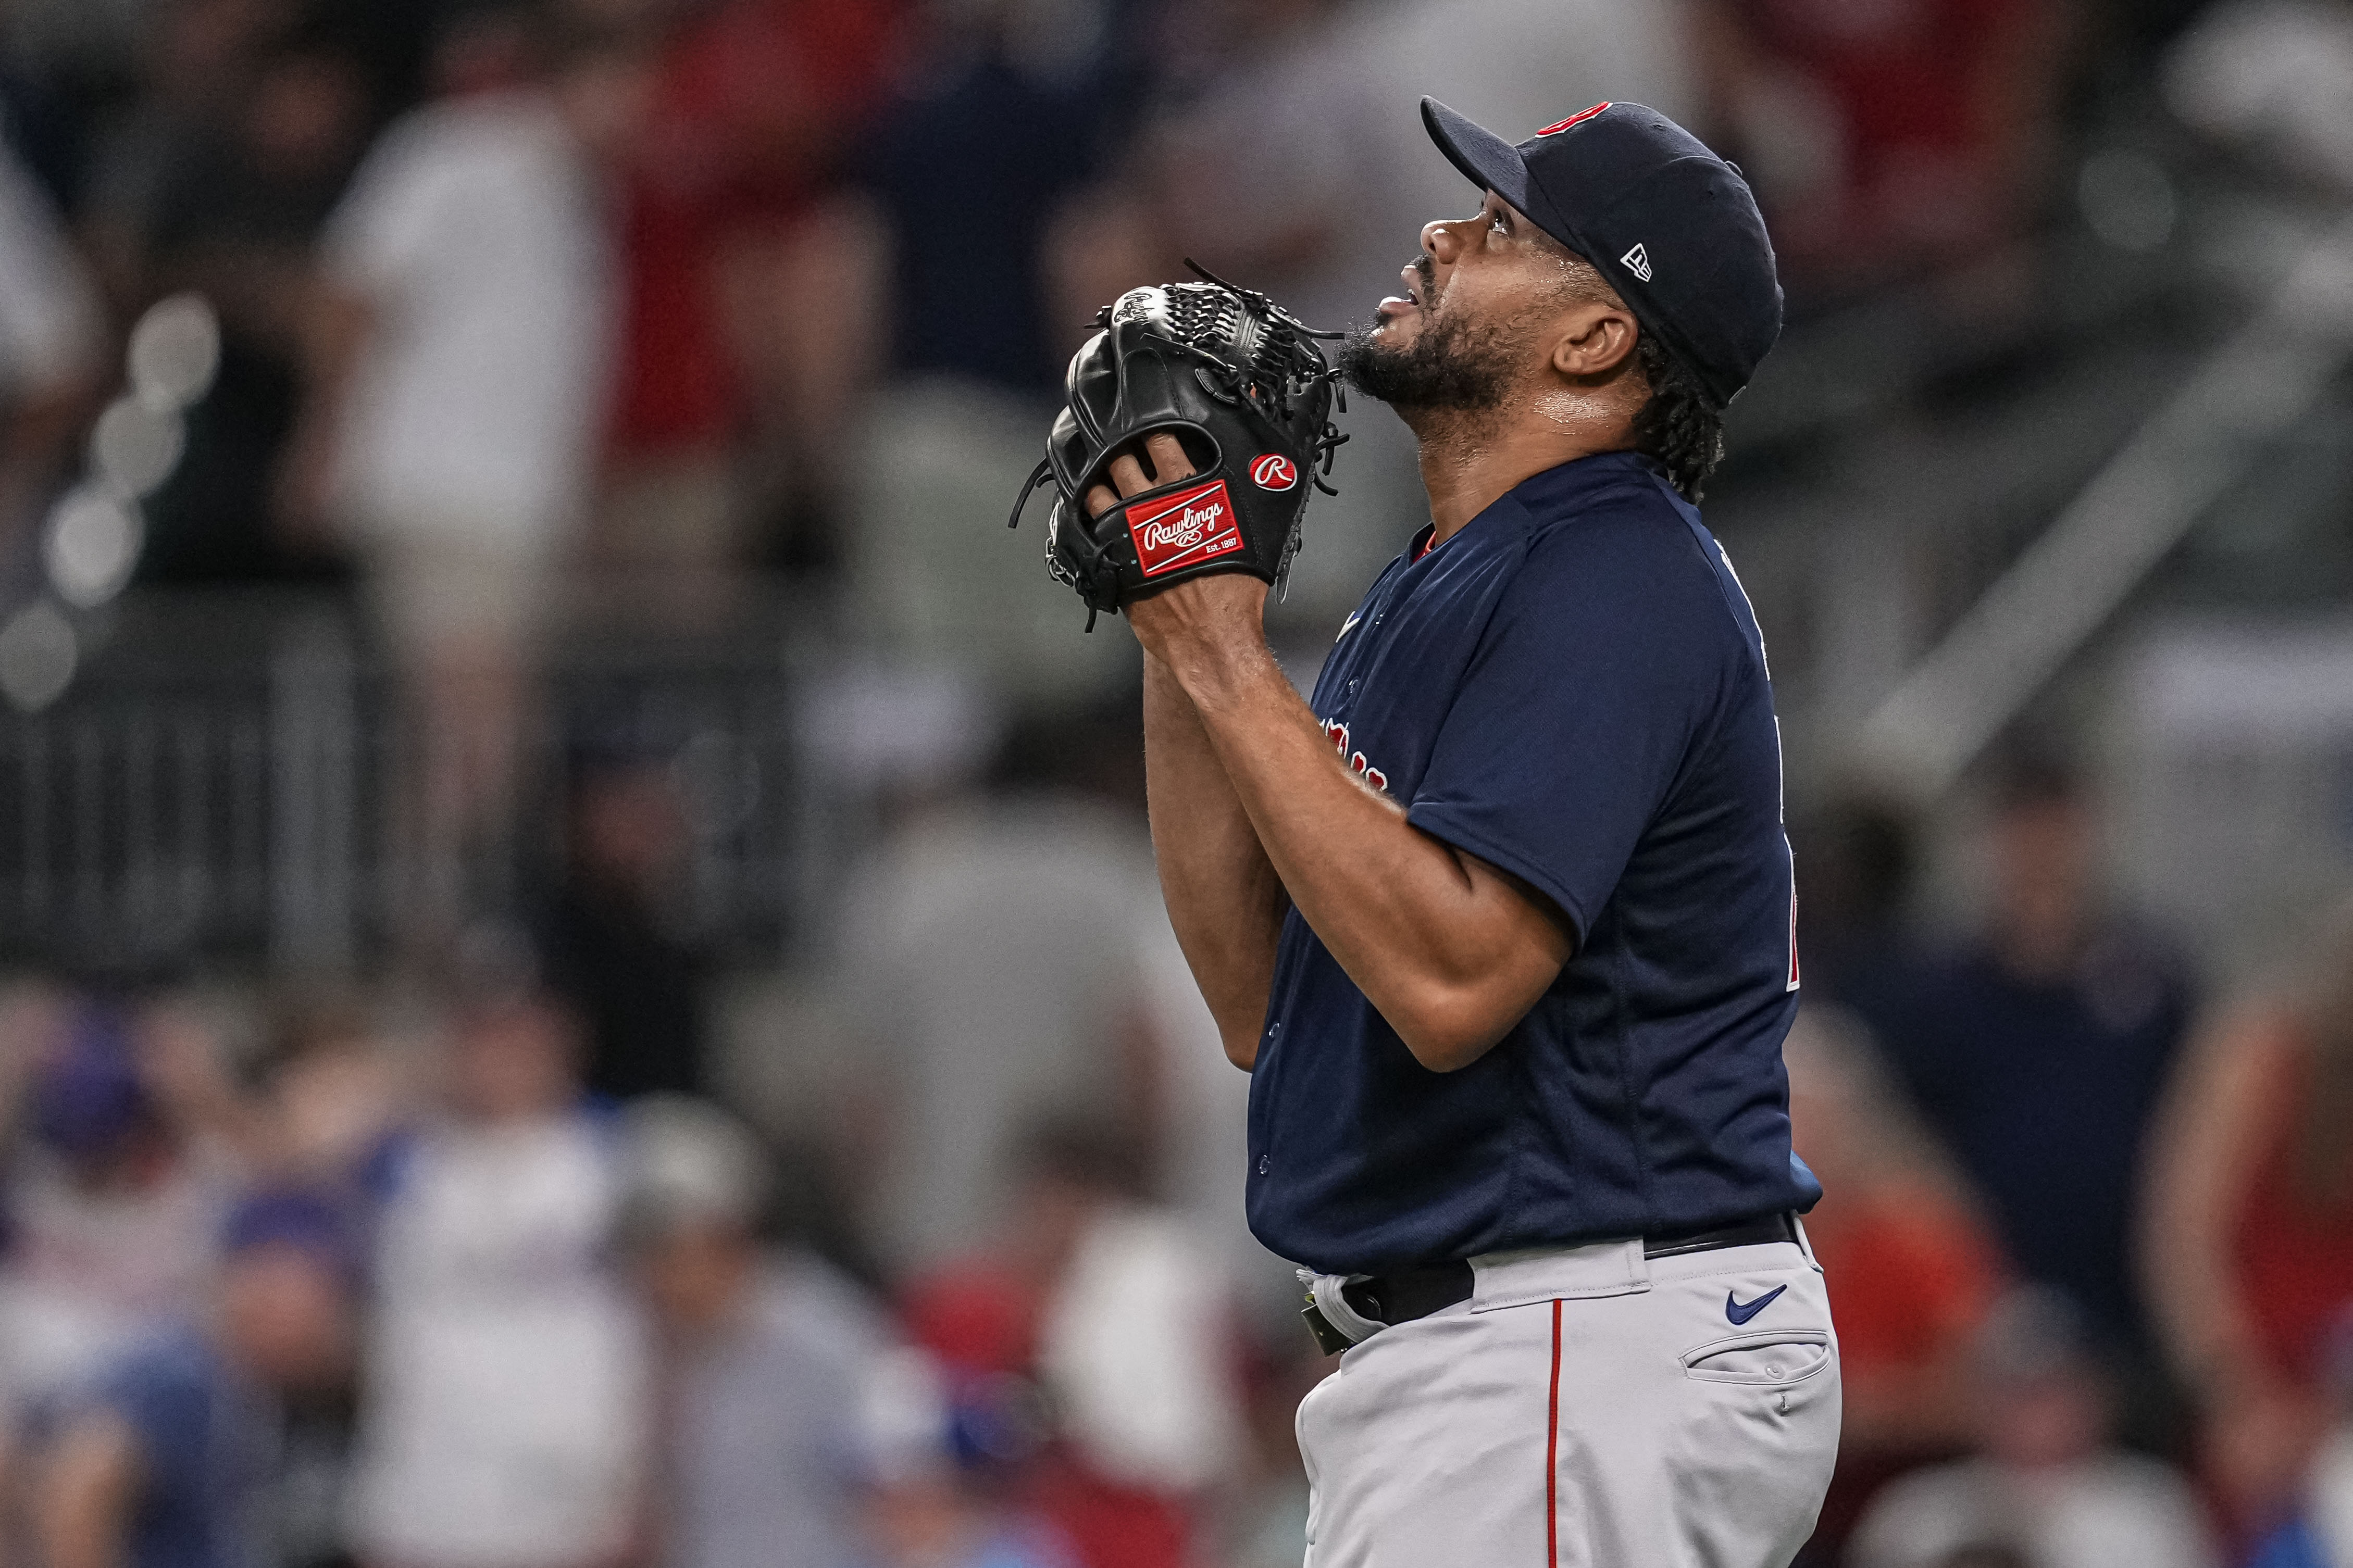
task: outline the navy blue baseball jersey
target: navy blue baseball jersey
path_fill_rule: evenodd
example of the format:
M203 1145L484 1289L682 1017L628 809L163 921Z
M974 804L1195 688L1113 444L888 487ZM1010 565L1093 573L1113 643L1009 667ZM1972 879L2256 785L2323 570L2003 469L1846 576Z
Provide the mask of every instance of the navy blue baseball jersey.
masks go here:
M1780 752L1761 637L1742 587L1698 515L1643 458L1616 452L1577 460L1524 480L1437 549L1393 561L1340 633L1312 700L1329 737L1365 780L1407 805L1411 825L1517 877L1553 902L1575 931L1575 953L1531 1012L1478 1062L1449 1075L1422 1068L1294 909L1286 921L1250 1093L1249 1219L1270 1249L1323 1272L1368 1272L1525 1247L1687 1232L1813 1204L1820 1190L1791 1149L1780 1046L1798 1005L1792 868L1781 819Z

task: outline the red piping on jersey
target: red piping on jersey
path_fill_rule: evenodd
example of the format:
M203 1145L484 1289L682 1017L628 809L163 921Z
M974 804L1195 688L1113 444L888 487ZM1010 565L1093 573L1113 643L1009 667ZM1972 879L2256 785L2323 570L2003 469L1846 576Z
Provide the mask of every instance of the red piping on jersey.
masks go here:
M1558 1568L1556 1483L1557 1467L1557 1438L1562 1331L1562 1301L1556 1299L1552 1303L1552 1338L1546 1483L1547 1568Z
M1415 538L1411 549L1410 563L1418 562L1430 552L1435 542L1435 524L1431 523Z

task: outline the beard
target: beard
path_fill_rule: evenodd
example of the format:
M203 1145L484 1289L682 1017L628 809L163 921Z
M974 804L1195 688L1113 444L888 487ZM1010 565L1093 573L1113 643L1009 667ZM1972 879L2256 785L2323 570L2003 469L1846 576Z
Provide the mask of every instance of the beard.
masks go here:
M1517 379L1519 357L1514 337L1501 322L1478 323L1443 312L1426 316L1420 332L1408 344L1397 348L1379 342L1371 327L1350 331L1338 355L1339 367L1349 387L1388 405L1402 416L1427 414L1475 414L1499 408Z

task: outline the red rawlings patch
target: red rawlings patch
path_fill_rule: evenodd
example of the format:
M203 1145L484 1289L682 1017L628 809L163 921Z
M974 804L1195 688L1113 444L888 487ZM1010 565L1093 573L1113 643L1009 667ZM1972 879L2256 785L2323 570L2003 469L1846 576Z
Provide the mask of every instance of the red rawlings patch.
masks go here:
M1240 549L1242 542L1234 509L1223 480L1187 489L1129 509L1127 521L1143 574L1150 577Z
M1294 487L1298 481L1298 473L1294 462L1282 454L1269 453L1255 458L1250 468L1250 479L1261 488L1272 491L1283 491Z
M1535 134L1539 136L1547 136L1559 133L1599 113L1611 106L1611 100L1604 100L1568 117L1539 130Z

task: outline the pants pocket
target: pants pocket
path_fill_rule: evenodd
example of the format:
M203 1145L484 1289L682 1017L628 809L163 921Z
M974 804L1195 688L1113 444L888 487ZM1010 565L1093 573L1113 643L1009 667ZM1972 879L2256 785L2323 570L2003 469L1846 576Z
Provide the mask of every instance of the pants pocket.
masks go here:
M1829 1334L1824 1331L1784 1328L1730 1336L1705 1343L1683 1352L1680 1358L1685 1375L1694 1381L1769 1387L1789 1387L1820 1375L1834 1363Z

